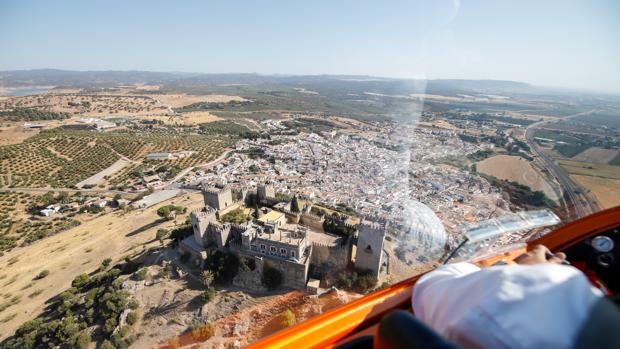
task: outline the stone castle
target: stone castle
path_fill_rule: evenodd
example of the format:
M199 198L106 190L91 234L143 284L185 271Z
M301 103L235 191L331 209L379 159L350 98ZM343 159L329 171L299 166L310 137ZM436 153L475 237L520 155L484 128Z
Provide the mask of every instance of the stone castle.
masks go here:
M356 235L346 247L340 246L328 246L317 244L312 240L312 234L322 234L322 218L308 213L308 208L297 214L283 209L281 213L274 211L265 217L274 217L274 220L262 220L240 224L220 223L217 215L239 206L232 198L231 189L227 186L203 188L204 208L190 213L190 218L194 234L182 241L179 247L184 251L189 252L203 262L207 259L210 254L217 250L231 252L241 257L253 259L261 271L266 264L280 271L283 277L283 286L305 289L308 281L308 273L311 262L325 262L332 248L332 263L339 264L344 268L350 265L359 270L369 271L377 278L380 274L384 261L383 243L387 229L386 223L365 221L358 225ZM275 202L275 190L271 184L258 185L256 194L259 202ZM351 263L352 244L357 244L357 252L355 256L355 263ZM313 246L317 247L317 255L313 256Z

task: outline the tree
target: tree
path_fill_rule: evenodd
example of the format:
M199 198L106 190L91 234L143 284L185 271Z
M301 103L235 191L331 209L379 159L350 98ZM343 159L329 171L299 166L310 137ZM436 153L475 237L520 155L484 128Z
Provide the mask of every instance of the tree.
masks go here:
M103 260L101 265L103 269L105 269L109 266L112 261L112 259L111 258L107 258Z
M76 276L72 282L72 286L78 289L80 289L86 285L89 281L89 277L88 274L84 273L80 275Z
M239 259L234 253L217 251L206 259L206 268L212 272L214 277L214 281L218 284L229 284L238 273L240 263Z
M159 216L167 220L172 220L176 214L183 213L187 211L186 207L180 206L170 205L166 205L161 207L157 210L158 217Z
M165 237L166 239L169 235L169 231L166 229L158 229L156 233L156 239L158 240L163 244Z
M201 280L204 286L208 287L206 288L210 287L214 279L214 277L213 273L209 270L204 270L201 274Z
M134 309L134 310L138 308L140 304L136 299L133 299L129 301L128 305L130 309Z
M133 274L135 280L140 281L145 280L148 274L148 269L146 268L142 268Z
M294 212L300 212L299 204L296 196L295 195L291 201L291 211Z
M274 289L278 287L282 284L283 278L282 273L278 270L270 266L265 265L263 272L263 284L269 289Z
M216 294L215 289L211 287L210 287L200 295L202 301L204 305L208 303L214 299Z
M241 224L251 220L251 217L245 214L243 209L239 208L236 209L231 211L225 214L219 218L220 221L224 223L230 223Z
M54 193L50 191L40 197L40 201L42 205L43 206L47 206L51 204L55 203Z
M136 323L138 319L138 313L134 311L128 312L126 320L129 325L132 325Z
M58 198L55 200L58 202L65 203L69 202L69 194L66 192L61 192L58 194Z
M112 342L108 340L104 340L100 346L99 349L116 349L116 348Z
M40 272L40 273L35 276L34 280L37 280L42 279L49 275L49 270L44 270Z
M239 267L242 271L246 272L255 270L256 266L256 263L254 259L250 259L245 257L240 257L239 260Z
M170 210L168 206L166 206L159 208L157 211L158 216L159 216L167 220L170 220L171 218L171 214Z
M280 321L282 328L290 327L296 323L296 318L295 314L290 310L292 309L287 309L280 314L281 321Z
M75 347L79 349L86 349L91 341L91 337L87 332L83 331L81 331L74 339Z

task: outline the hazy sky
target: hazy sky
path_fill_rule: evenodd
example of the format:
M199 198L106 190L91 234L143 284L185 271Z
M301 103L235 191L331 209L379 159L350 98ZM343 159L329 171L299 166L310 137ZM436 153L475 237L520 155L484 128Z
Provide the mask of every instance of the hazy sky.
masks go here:
M290 74L365 74L378 76L517 80L543 85L620 92L620 0L513 0L341 1L335 0L289 1L158 1L150 0L60 1L0 0L0 70L42 68L89 70L130 70L177 71L214 73L243 72Z

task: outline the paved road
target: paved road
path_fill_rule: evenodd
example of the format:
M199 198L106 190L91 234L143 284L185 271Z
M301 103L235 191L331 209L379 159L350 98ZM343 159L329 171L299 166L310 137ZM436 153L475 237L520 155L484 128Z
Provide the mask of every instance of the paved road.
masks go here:
M526 140L535 155L542 160L546 168L556 179L561 186L568 211L575 218L583 217L600 210L598 203L595 199L587 195L583 187L573 181L565 170L558 165L554 160L543 152L534 140L534 133L536 129L548 123L556 121L557 120L550 120L546 121L542 121L532 124L526 128L525 135ZM576 117L592 113L594 110L565 117L564 119Z

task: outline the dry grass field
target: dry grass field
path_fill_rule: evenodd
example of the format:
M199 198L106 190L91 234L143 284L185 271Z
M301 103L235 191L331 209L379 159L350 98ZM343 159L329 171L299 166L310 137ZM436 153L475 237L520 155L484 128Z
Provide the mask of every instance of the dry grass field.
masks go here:
M23 122L4 122L0 128L0 146L5 145L21 143L22 141L39 133L39 129L25 129L23 126Z
M193 125L221 120L222 119L208 112L204 111L198 111L194 112L184 113L179 116L175 116L174 121L186 125Z
M155 95L152 97L158 101L162 104L173 108L177 108L189 105L195 103L205 102L210 103L226 103L232 101L236 101L240 102L248 100L239 96L219 95L197 95L175 94L163 94L161 95Z
M588 190L594 195L600 204L602 209L614 207L620 205L620 180L614 179L610 179L579 175L572 175L571 178Z
M558 198L555 192L551 186L537 170L525 159L517 156L501 155L497 155L486 159L477 163L477 170L482 173L490 175L498 178L516 182L527 186L536 191L542 191L551 199L557 202Z
M89 116L132 115L165 114L170 110L164 105L159 104L157 101L148 96L123 95L83 94L43 94L18 97L12 97L8 99L0 100L0 110L9 110L17 107L28 108L35 108L43 111L64 112Z
M613 207L620 205L620 180L586 176L572 175L571 178L588 190L592 192L600 204L602 209Z
M76 115L97 117L114 116L162 116L172 114L172 108L177 108L200 102L225 103L232 101L242 102L247 100L239 96L220 95L216 94L208 95L164 94L141 95L140 91L148 90L153 91L155 87L151 85L147 88L138 88L122 89L113 93L60 93L56 91L43 94L26 96L0 97L0 110L11 110L15 108L34 108L42 111L59 112L65 112Z
M112 258L113 264L125 257L141 251L152 244L160 244L155 239L156 229L173 227L174 221L158 223L157 208L172 203L187 207L189 211L203 206L201 194L186 194L144 210L138 210L124 214L119 211L103 215L86 222L79 226L22 248L13 250L0 258L0 303L8 306L0 306L0 319L11 319L7 321L0 321L0 339L5 338L24 322L37 316L44 308L47 300L70 287L72 281L78 274L95 271L105 258ZM50 274L40 279L35 277L44 270L48 270ZM178 222L184 222L185 216L176 218Z
M6 145L17 144L21 143L27 139L37 135L40 133L41 129L36 129L24 128L25 121L10 121L0 120L0 146ZM74 117L64 120L55 120L33 121L32 124L40 124L44 125L46 129L58 127L62 125L79 123L78 122L79 117Z
M607 149L596 147L592 147L571 158L572 160L592 163L603 164L607 164L618 155L618 151L614 149Z

